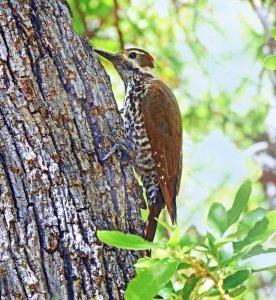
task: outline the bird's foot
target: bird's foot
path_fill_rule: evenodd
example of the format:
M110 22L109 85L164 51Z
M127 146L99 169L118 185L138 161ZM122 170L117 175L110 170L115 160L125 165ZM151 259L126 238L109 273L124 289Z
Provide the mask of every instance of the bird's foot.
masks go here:
M119 160L128 162L134 160L136 156L136 154L133 150L129 144L126 140L120 141L117 140L113 137L109 135L107 135L103 136L105 137L112 141L114 144L110 150L99 160L103 163L115 152L118 151Z

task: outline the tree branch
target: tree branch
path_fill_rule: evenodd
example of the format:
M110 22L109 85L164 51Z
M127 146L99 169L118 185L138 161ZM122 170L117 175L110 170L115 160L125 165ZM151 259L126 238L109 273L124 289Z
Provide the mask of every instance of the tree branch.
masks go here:
M120 48L123 49L125 48L125 44L123 39L123 35L119 25L119 19L120 21L119 12L120 8L117 0L114 0L113 12L114 16L114 25L117 31L118 36L119 38Z
M265 32L266 39L268 42L271 38L270 34L270 30L272 26L269 22L266 16L263 8L256 5L254 1L255 0L248 0L252 7L255 11L263 27Z
M86 36L87 36L89 40L96 36L96 34L105 22L106 18L107 17L103 17L99 19L99 24L96 28L92 29L89 29L86 19L86 15L83 11L80 6L80 2L78 0L74 0L75 5L79 15L82 23L83 23L84 27L84 32Z

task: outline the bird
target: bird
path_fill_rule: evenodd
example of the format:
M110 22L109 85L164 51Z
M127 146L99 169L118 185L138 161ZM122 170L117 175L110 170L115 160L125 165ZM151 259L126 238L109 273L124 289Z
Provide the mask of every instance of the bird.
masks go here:
M140 176L146 192L149 213L145 231L145 239L149 241L153 241L155 236L157 225L157 220L163 208L166 206L173 226L177 218L176 197L179 191L182 169L182 118L178 103L173 93L167 85L160 80L156 79L152 74L155 62L153 56L146 51L138 48L127 48L115 54L94 48L95 52L111 62L119 74L125 86L125 92L123 120L125 137L128 142L130 142L136 154L134 161L134 168L136 172Z

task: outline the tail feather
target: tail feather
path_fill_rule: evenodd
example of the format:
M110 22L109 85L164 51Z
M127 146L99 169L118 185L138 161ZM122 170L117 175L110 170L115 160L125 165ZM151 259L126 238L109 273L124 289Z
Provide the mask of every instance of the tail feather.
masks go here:
M146 228L145 239L149 241L153 241L156 231L157 226L157 222L156 218L158 218L162 210L165 206L165 202L162 194L161 189L159 189L156 200L152 205L150 208L149 217L148 215L148 220Z

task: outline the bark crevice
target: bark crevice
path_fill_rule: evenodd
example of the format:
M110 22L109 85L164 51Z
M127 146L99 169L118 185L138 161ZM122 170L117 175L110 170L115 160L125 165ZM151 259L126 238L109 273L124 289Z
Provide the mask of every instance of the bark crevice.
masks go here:
M76 35L72 29L70 13L64 1L54 0L47 3L42 0L20 1L3 0L0 4L0 213L0 299L35 299L39 295L40 299L49 299L54 296L63 299L123 299L127 282L134 276L133 264L142 253L138 252L114 249L103 245L97 240L96 233L97 229L114 229L143 235L143 222L140 215L140 208L144 204L140 187L136 181L130 164L121 164L116 154L103 163L99 160L113 144L105 135L111 134L118 139L123 137L122 123L111 88L110 80L99 62L87 40Z

